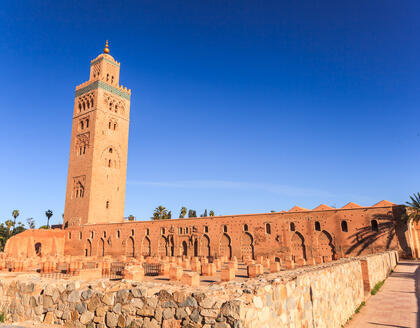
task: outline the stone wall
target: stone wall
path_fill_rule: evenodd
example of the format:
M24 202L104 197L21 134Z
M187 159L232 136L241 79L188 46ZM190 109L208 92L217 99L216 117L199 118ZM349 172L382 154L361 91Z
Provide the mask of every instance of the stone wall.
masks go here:
M389 252L382 256L366 256L360 259L363 270L363 278L366 291L370 291L377 283L384 280L390 274L391 270L395 267L398 260L398 253L394 252Z
M32 319L41 322L63 324L74 327L184 327L226 328L231 327L306 327L311 326L332 328L341 326L353 315L354 311L365 298L362 261L368 262L370 278L372 282L383 278L395 264L396 252L389 252L362 258L343 259L326 264L266 275L243 282L234 281L197 287L186 287L176 283L143 282L98 280L93 283L47 279L34 275L22 275L17 278L2 278L0 285L0 307L10 320L17 321Z

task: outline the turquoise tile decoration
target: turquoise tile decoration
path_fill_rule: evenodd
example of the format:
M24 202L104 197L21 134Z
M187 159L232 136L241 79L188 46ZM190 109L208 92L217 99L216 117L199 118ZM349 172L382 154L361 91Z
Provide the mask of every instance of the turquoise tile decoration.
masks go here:
M100 88L113 94L119 96L128 100L130 100L131 95L104 82L100 81L96 80L98 81L95 81L83 88L78 90L75 92L75 96L78 97L86 93L96 89Z

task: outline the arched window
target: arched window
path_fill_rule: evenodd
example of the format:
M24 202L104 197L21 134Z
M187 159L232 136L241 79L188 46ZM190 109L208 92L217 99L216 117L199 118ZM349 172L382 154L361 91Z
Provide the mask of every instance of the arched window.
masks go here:
M292 221L290 224L290 231L295 231L295 225Z
M79 114L82 110L82 106L79 102Z
M113 129L116 130L117 125L118 124L114 123Z
M204 232L207 233L208 233L208 226L204 226Z
M148 227L146 230L146 235L149 235L150 231Z
M112 75L111 77L111 83L115 82L114 81L114 77Z
M92 97L91 99L91 107L93 107L94 103L94 101Z
M161 234L164 235L165 233L165 228L162 227L161 230Z
M86 128L90 127L89 126L89 119L86 119Z
M69 232L68 235L68 239L71 239L71 232Z
M119 240L120 236L120 230L117 230L117 237Z
M348 232L348 225L346 221L344 220L342 221L341 222L341 228L342 232Z
M131 234L133 237L135 232L133 228L131 231ZM148 230L148 229L147 228L147 230Z
M315 230L317 231L321 231L321 226L319 221L315 221Z
M103 237L106 238L106 231L103 232Z
M270 223L266 223L265 227L266 233L267 234L271 234L271 227Z
M82 232L79 232L79 238L81 241L82 237Z
M84 127L84 122L82 121L80 121L80 129L82 129L83 131Z
M106 201L106 209L108 209L110 205L110 202L108 201Z
M223 232L226 233L227 233L228 230L227 225L224 225L223 228Z
M185 230L185 233L188 234L188 226Z
M107 74L106 81L110 80L109 79L109 74Z
M371 227L372 231L377 232L378 232L379 228L378 230L378 224L377 220L371 220Z
M109 148L109 153L112 153L113 151L113 149L111 148Z
M244 224L243 229L244 231L248 231L248 225L246 224Z
M108 162L108 167L111 167L111 159L109 159Z
M108 125L109 129L111 129L111 124L112 126L111 120L109 123L109 127Z
M182 230L181 226L178 230L178 232L181 236L182 232Z
M90 105L90 102L88 100L86 105L87 109L89 109Z
M91 231L91 237L93 240L94 236L94 231Z
M83 154L85 154L86 150L86 145L84 145L83 148Z
M82 102L83 110L84 112L86 108L85 103L86 102Z

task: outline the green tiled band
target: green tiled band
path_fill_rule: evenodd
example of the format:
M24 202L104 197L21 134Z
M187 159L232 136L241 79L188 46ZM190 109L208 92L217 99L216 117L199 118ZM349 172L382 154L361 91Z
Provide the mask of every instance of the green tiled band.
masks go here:
M128 100L130 100L130 94L114 87L104 82L100 81L97 80L83 88L76 91L75 96L78 97L90 91L100 88L113 94L119 96Z
M93 65L102 60L103 60L115 66L119 67L119 65L104 57L102 57L92 62L91 65Z

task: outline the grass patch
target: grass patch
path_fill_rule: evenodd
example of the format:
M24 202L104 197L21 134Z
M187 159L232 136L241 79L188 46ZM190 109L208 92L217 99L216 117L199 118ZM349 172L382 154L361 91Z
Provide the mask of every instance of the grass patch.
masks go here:
M5 314L2 312L0 312L0 322L3 322L1 323L5 322Z
M362 303L356 308L355 313L359 313L362 307L365 306L366 303L363 301L364 302L360 302Z
M371 291L371 295L375 295L380 289L383 285L385 281L385 280L378 282L373 288Z

